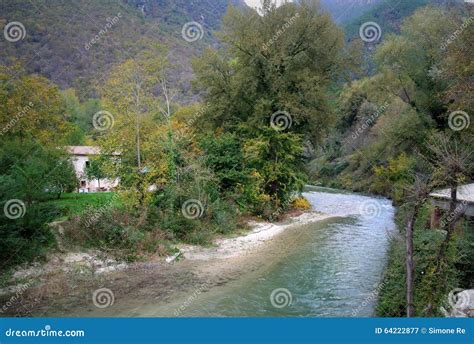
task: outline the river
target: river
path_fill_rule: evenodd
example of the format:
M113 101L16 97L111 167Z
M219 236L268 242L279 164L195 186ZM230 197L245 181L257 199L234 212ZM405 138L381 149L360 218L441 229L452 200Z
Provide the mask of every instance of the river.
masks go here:
M138 269L132 268L83 285L74 287L64 296L60 297L50 293L50 299L34 308L34 316L103 317L200 317L204 316L231 317L373 317L378 294L382 285L390 239L396 232L394 221L394 209L390 200L315 187L308 187L304 195L310 202L314 210L332 216L323 220L304 225L294 225L255 249L227 259L186 260L171 264L146 265ZM93 304L91 297L95 290L106 287L112 296L105 308Z
M261 316L322 317L373 316L378 292L383 282L390 236L395 234L394 211L390 200L347 193L338 193L331 189L314 188L304 194L316 211L330 214L338 217L304 226L291 233L284 233L280 239L280 244L275 244L271 255L267 253L265 259L273 262L260 269L255 269L224 285L205 290L198 289L169 304L158 307L151 305L144 306L134 315L145 316L216 316L249 317Z

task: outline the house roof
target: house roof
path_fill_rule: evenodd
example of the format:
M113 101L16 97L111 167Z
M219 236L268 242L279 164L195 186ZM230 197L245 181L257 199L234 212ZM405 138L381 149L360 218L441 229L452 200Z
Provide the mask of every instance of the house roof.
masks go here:
M474 183L469 184L463 185L458 187L457 193L457 197L458 201L464 201L470 203L474 203ZM451 189L444 189L442 190L436 191L430 194L431 197L441 199L447 200L451 199L450 190Z
M96 146L66 146L65 148L67 152L68 152L73 155L80 156L86 156L97 155L101 154L101 152L100 147ZM115 151L112 155L117 156L121 154Z
M65 147L66 151L73 155L87 156L90 155L96 155L100 154L100 148L95 146L69 146Z

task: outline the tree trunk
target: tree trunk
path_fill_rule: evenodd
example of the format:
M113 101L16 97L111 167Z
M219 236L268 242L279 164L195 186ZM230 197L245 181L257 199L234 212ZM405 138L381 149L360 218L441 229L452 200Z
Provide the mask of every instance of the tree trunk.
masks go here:
M141 173L141 149L140 144L141 146L140 138L141 122L140 124L141 105L140 101L141 101L140 95L141 91L141 85L137 83L136 88L135 98L136 108L136 116L135 120L136 120L135 126L136 134L136 142L137 158L138 172Z
M450 212L448 216L453 216L453 220L446 223L445 227L447 232L445 239L442 243L439 251L437 256L436 265L436 274L440 273L442 269L442 263L445 257L446 252L448 247L451 240L452 235L454 231L455 225L460 216L456 216L457 198L457 186L452 186L451 189Z
M430 229L434 229L438 228L440 224L440 220L441 216L440 213L441 213L439 208L437 207L435 207L432 212L430 220Z
M413 249L413 238L414 228L418 214L420 205L416 204L412 216L409 220L407 225L406 234L406 287L407 292L406 296L407 304L407 317L413 317L415 313L414 303L413 299L414 281L414 272Z

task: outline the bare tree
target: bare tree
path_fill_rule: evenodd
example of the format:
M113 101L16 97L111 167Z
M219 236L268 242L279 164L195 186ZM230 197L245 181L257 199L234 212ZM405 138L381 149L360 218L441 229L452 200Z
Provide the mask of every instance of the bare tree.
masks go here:
M137 66L132 75L132 96L135 109L135 129L136 143L137 159L137 163L138 171L142 170L141 169L141 142L140 138L141 124L141 115L143 111L142 104L142 91L144 84L144 75L143 70Z
M438 185L447 185L450 191L449 211L453 218L449 221L444 221L442 229L446 231L446 236L440 247L436 260L436 273L439 274L442 270L446 252L452 238L456 224L464 214L464 211L456 211L458 204L457 194L459 185L463 183L472 171L472 153L468 144L461 144L455 136L450 136L440 133L433 137L427 145L432 155L429 159L434 172L434 177Z
M406 283L407 317L412 317L415 315L414 296L414 270L413 245L414 227L421 208L425 203L429 196L431 189L429 178L421 175L415 175L415 181L412 187L407 190L407 197L409 202L413 204L413 209L407 221L406 232Z
M173 92L169 90L166 74L163 69L160 74L160 82L161 90L163 95L165 108L160 107L160 111L167 121L168 127L168 145L169 155L168 162L171 176L170 176L173 181L176 177L176 167L174 162L175 156L174 140L174 136L171 119L172 115L172 110L171 105L173 100L177 94L176 90Z

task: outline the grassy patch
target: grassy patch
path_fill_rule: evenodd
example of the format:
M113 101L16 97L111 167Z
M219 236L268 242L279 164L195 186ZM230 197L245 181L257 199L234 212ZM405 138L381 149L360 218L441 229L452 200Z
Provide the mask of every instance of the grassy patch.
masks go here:
M56 199L45 202L46 203L61 209L63 216L69 218L83 214L88 208L100 207L106 204L110 204L112 206L118 206L120 201L118 197L114 197L115 193L69 193L67 194L63 194L60 199Z

